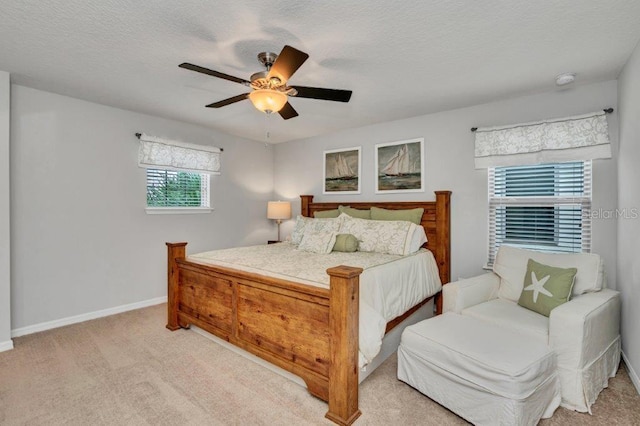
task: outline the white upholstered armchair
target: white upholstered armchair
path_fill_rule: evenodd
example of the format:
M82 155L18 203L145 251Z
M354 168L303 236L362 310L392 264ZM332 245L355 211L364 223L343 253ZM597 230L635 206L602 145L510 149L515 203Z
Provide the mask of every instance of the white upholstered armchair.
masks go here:
M619 331L620 315L620 298L618 292L606 288L601 257L595 254L553 254L502 246L499 250L493 268L493 272L445 285L443 289L443 311L465 315L525 334L548 346L556 353L563 407L582 412L589 412L599 393L608 383L608 378L614 376L619 365L621 348ZM520 306L518 301L522 292L529 259L553 267L577 269L570 300L551 310L549 317Z

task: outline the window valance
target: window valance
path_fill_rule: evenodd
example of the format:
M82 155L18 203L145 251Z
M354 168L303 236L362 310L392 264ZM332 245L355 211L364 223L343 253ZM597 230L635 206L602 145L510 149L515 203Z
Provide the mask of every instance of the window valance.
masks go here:
M138 166L145 168L163 169L172 170L187 171L199 173L207 173L216 175L220 175L220 157L221 149L216 147L181 142L148 135L142 133L139 138L140 142L138 156Z
M611 158L611 149L608 133L608 127L605 112L602 111L584 115L497 127L478 128L475 133L475 168L483 168L574 161L583 161L606 158Z

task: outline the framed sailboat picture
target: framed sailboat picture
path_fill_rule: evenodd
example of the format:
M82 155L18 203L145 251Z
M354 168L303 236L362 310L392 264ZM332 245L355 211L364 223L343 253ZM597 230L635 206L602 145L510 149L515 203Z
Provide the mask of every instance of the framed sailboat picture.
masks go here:
M324 159L323 163L324 175L324 181L323 194L360 194L361 151L361 147L355 147L351 148L324 151Z
M376 144L375 149L376 178L375 193L425 192L424 173L424 138L417 138L409 140L388 143Z

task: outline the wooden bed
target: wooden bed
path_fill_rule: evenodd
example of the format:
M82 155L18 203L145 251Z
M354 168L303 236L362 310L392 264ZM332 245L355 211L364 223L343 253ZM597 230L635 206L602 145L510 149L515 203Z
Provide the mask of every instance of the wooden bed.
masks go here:
M173 330L193 324L241 348L302 378L306 384L310 393L328 402L327 418L339 424L352 424L360 414L358 406L359 276L363 269L341 265L326 270L330 277L330 290L295 282L186 259L186 242L168 244L168 329ZM348 202L314 203L311 195L301 195L301 214L311 218L316 211L336 209L339 204L364 209L374 206L389 209L425 208L422 220L428 239L426 247L434 253L442 283L450 281L450 191L436 191L436 202ZM389 331L425 303L427 299L403 315L389 322L387 327ZM437 314L441 311L441 297L436 297Z

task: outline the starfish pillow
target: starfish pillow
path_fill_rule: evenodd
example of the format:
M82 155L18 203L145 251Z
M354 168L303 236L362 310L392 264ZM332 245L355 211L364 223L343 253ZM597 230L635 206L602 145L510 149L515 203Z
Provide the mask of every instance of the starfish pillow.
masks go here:
M561 268L544 265L529 258L524 279L524 287L517 304L526 308L548 317L552 309L568 301L575 281L575 276L577 272L577 268Z

